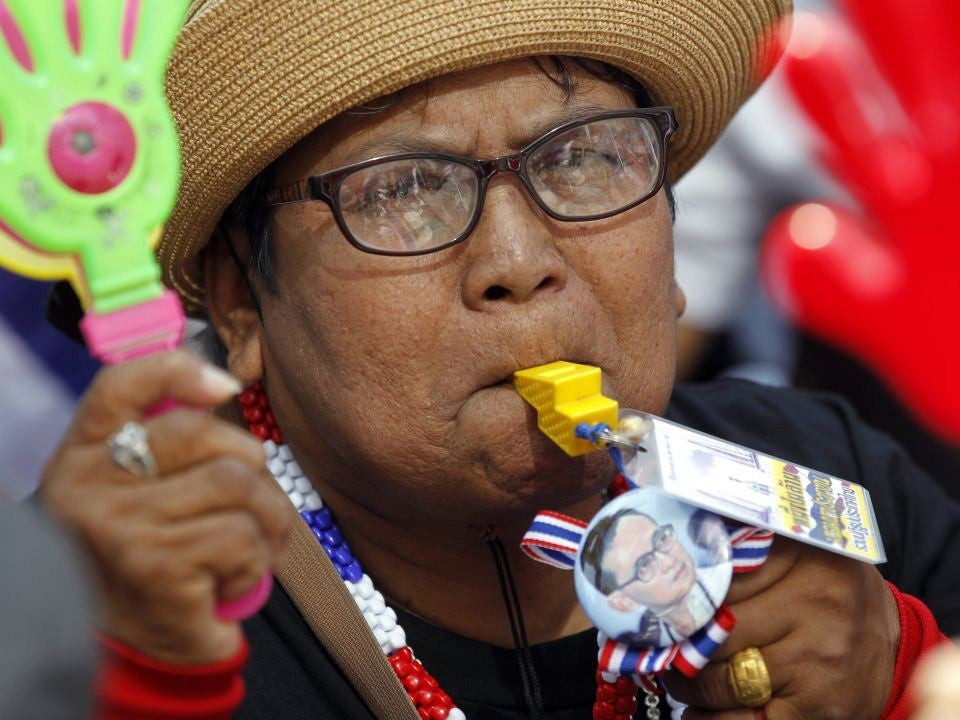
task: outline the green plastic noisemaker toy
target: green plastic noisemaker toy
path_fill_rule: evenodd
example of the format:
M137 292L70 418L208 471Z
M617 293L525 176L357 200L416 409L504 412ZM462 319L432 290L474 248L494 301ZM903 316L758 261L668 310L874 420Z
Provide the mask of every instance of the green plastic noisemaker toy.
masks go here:
M176 128L162 88L166 66L190 0L0 0L0 264L16 273L39 279L68 279L87 310L80 327L91 353L106 363L115 363L180 346L186 322L178 296L163 287L153 250L176 200L180 174L180 156ZM267 575L248 596L216 607L220 618L233 620L252 615L268 598L273 579Z

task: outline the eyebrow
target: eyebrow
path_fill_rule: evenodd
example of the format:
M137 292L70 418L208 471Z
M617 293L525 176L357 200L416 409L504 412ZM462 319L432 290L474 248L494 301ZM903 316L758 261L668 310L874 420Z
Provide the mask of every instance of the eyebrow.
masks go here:
M609 112L615 109L610 107L593 104L585 104L572 107L568 106L559 112L538 123L525 133L524 139L518 143L518 148L527 146L533 141L557 127L569 123L585 119L605 112Z
M441 152L454 154L450 143L438 138L431 138L403 132L398 132L388 137L376 138L362 144L348 152L338 164L346 165L393 153L418 152ZM564 108L524 130L511 138L510 147L516 151L527 146L538 138L559 126L588 118L601 113L611 111L610 107L592 104Z

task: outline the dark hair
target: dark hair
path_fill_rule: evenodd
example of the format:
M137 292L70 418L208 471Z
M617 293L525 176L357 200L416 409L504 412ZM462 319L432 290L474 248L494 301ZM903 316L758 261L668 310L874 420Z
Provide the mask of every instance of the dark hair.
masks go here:
M617 583L615 575L603 566L603 557L608 544L613 538L620 520L626 517L645 517L655 525L659 525L651 516L630 508L624 508L609 516L601 518L583 541L583 549L580 557L583 574L592 585L604 595L608 595L616 589Z
M224 212L223 221L236 227L247 237L250 267L258 273L265 288L275 295L278 289L271 246L272 211L260 201L272 184L273 168L272 164L255 177L240 193ZM562 90L565 102L571 100L578 91L569 66L571 62L594 78L619 85L633 97L638 108L653 106L655 102L648 90L636 79L624 71L610 64L583 58L569 58L557 56L549 56L545 58L536 57L531 59L549 80ZM402 93L401 91L348 112L355 114L369 115L388 109ZM675 200L669 180L665 180L664 185L672 219L675 215Z

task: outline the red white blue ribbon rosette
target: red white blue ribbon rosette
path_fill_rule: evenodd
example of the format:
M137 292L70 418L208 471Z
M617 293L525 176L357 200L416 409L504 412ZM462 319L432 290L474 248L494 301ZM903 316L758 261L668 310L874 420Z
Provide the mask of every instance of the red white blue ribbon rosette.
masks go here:
M603 675L632 677L638 684L647 685L644 676L661 674L672 667L692 678L709 662L710 658L728 637L737 621L727 604L720 604L715 613L703 627L684 639L664 647L653 647L629 644L600 635L599 668ZM588 524L584 521L551 511L542 511L535 518L521 543L523 551L532 558L561 569L573 570ZM733 573L744 573L758 569L764 564L773 541L773 533L761 528L726 525L730 541Z

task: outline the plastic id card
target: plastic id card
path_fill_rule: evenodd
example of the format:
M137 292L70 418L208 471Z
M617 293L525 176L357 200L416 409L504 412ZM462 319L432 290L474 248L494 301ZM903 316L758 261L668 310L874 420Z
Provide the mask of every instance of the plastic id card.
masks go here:
M644 443L647 452L637 454L627 466L628 474L636 467L638 477L632 479L639 484L658 484L671 496L730 518L869 563L885 563L886 558L869 492L861 486L688 428L645 413L637 413L648 418L654 426Z

